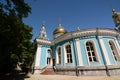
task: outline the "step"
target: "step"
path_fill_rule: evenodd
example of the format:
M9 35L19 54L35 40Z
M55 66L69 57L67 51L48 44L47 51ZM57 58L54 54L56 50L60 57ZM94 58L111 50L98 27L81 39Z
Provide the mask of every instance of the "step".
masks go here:
M54 68L46 68L44 72L40 73L43 75L55 75L55 73L53 69Z

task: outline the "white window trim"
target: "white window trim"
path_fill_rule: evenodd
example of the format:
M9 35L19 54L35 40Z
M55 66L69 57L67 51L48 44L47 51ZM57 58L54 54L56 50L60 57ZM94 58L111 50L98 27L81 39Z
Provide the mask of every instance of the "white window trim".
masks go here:
M99 57L98 51L94 40L90 39L87 39L84 44L85 46L86 54L89 67L90 65L90 61L89 60L87 51L86 46L86 42L92 42L94 49L96 54L97 62L99 62L101 66L101 61Z
M109 44L109 41L112 41L114 43L116 50L117 48L117 47L114 41L115 40L109 39L108 38L108 43L110 50L111 53L114 60L115 64L118 64L115 62L117 62L114 57L113 53ZM116 52L118 53L118 51ZM120 54L118 54L118 55L119 55Z
M114 38L114 40L116 44L115 45L117 49L118 54L120 57L120 52L119 54L120 50L120 47L118 42L116 38Z
M59 63L58 56L58 48L60 48L61 50L61 62L62 62L62 49L61 46L57 46L56 51L56 64L60 64L62 64L60 63Z
M66 45L70 45L71 47L71 49L72 61L73 64L73 56L72 52L73 54L72 46L70 42L68 42L64 44L64 62L67 63L69 62L67 62L67 58L66 47L65 49ZM70 62L70 64L71 64L71 63Z
M52 48L47 48L47 54L48 53L51 53L52 50L50 49ZM49 49L50 51L51 52L48 52Z

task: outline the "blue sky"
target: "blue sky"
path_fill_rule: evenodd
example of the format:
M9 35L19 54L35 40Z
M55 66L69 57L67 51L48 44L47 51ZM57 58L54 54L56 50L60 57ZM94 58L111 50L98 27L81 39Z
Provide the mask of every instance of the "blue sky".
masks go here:
M59 19L61 19L61 23L64 28L69 32L72 31L77 30L78 26L79 26L82 31L82 29L95 28L114 28L114 23L112 17L112 8L115 8L116 10L116 11L120 12L120 0L26 0L24 1L30 5L32 9L32 12L33 13L29 14L28 18L25 18L24 21L26 24L33 27L33 36L32 40L34 40L39 34L40 29L43 23L44 22L45 22L47 34L48 37L51 41L53 38L53 31L57 28L59 23Z

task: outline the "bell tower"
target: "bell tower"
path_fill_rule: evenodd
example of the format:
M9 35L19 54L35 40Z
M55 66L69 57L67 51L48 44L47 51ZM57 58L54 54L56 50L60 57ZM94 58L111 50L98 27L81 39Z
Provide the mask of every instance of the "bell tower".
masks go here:
M115 28L116 30L120 32L120 13L118 11L117 13L115 9L112 9L113 15L112 17L114 21L116 27Z
M45 30L45 25L43 24L41 28L40 33L38 38L43 39L49 39L47 37L46 28Z

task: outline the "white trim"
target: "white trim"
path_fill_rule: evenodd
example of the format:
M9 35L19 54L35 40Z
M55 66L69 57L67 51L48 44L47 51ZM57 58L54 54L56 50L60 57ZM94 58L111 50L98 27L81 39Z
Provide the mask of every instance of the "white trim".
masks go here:
M76 57L78 54L78 60L79 64L77 65L82 66L83 66L83 61L81 51L79 38L77 38L76 40L75 38L77 52Z
M111 53L114 60L115 64L117 64L112 51L110 46L109 41L112 41L114 44L115 45L114 41L112 39L108 39L108 43L110 50Z
M64 63L67 63L67 55L65 46L68 44L71 44L68 42L64 44Z
M101 64L101 62L98 52L96 45L94 40L90 39L87 39L84 44L85 45L86 53L87 53L86 44L86 42L90 41L91 42L92 42L94 50L95 50L95 53L97 61L98 62ZM87 58L89 66L90 66L90 62L88 58L88 54L85 55L87 55Z
M65 46L66 44L64 44L64 63L67 63L67 57L66 52L65 49L66 51Z
M43 46L39 45L38 44L37 49L35 59L35 66L40 66L40 62L41 52L41 47Z
M56 64L61 64L62 62L62 50L61 46L57 46L56 51ZM58 48L60 48L61 52L61 63L59 63L58 56Z
M51 57L50 59L50 61L51 67L53 65L53 61Z
M58 51L57 53L58 46L56 49L56 64L58 64Z
M87 39L89 40L84 41L85 50L86 50L87 61L89 66L90 66L90 64L87 51L86 47L86 43L87 41L91 41L91 39Z
M67 63L68 63L67 60L67 55L65 46L68 45L70 45L71 46L71 50L72 60L72 64L74 60L73 59L73 49L72 51L73 45L70 44L72 43L68 42L64 44L64 62Z
M100 43L100 45L102 49L104 58L105 58L106 62L107 65L111 65L108 55L106 48L104 44L104 42L102 38L102 36L98 36L98 39Z
M47 50L49 49L47 47L46 51L45 55L46 53L46 65L44 66L47 66L47 62L48 52Z
M41 44L51 45L53 43L49 40L45 39L41 39L37 38L36 41L36 43Z
M94 36L98 34L100 35L111 36L115 36L116 38L116 36L120 37L120 35L117 34L120 34L116 31L112 29L101 28L97 29L99 28L95 28L91 29L81 30L77 31L79 30L73 32L67 33L56 38L55 38L53 42L51 42L52 45L54 41L54 43L59 43L59 42L73 38L75 38L85 36Z
M114 39L116 44L115 45L117 49L117 51L120 57L120 52L119 54L120 50L120 46L117 39L115 37Z

